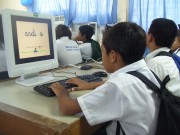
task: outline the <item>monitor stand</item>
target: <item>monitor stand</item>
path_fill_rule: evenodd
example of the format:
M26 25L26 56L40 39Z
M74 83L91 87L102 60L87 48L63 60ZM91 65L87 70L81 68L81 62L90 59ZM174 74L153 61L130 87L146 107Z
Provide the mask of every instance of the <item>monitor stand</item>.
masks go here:
M52 76L52 74L50 75L46 73L46 74L33 73L33 74L24 75L19 78L17 78L15 82L20 85L25 86L35 86L40 84L49 82L50 81L55 79L56 78Z

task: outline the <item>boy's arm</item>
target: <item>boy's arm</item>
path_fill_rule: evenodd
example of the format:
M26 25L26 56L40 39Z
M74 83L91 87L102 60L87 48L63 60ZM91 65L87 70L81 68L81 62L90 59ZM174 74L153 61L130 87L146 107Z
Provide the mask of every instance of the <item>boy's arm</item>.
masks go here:
M60 110L63 114L68 115L72 115L77 113L82 112L82 111L77 100L78 99L72 99L68 94L68 90L65 89L61 84L57 83L53 83L50 87L52 90L56 95L58 99L58 103L60 107ZM71 91L82 90L87 89L85 90L92 89L93 89L103 84L106 81L96 82L87 82L77 78L72 78L66 82L69 83L70 83L78 85L78 86L71 89Z
M53 83L50 87L56 95L58 99L58 102L60 109L61 112L66 115L72 115L77 113L82 112L82 111L77 100L78 99L73 99L69 96L67 91L63 86L58 83Z

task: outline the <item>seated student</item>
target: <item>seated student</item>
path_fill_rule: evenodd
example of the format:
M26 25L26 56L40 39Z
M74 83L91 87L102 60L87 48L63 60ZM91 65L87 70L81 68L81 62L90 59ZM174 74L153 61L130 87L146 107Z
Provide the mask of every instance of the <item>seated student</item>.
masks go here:
M71 32L67 26L61 24L56 27L56 42L58 54L58 59L60 67L61 66L67 66L69 64L77 64L82 62L82 58L80 50L78 45L75 41L71 40L71 34L72 36Z
M80 26L79 29L79 33L75 38L76 41L81 41L84 43L79 46L80 47L81 55L82 53L82 58L86 60L87 59L91 58L95 60L101 59L102 57L101 51L99 43L92 39L92 37L94 33L94 28L88 25L82 25L84 26Z
M180 58L180 29L176 37L174 42L173 43L172 47L171 48L171 52L172 50L175 54L176 52L176 56L177 54Z
M146 61L149 68L156 73L158 77L162 80L168 75L170 76L170 81L167 83L166 88L171 91L174 95L179 96L180 96L180 80L179 71L172 57L166 56L155 56L162 51L166 51L169 52L172 45L172 43L173 43L177 33L177 27L174 21L168 19L162 18L158 18L154 20L153 20L151 25L150 26L147 36L147 47L149 48L150 52L151 53L146 56Z
M70 98L66 90L58 83L53 83L50 87L55 93L58 99L59 106L62 113L67 115L71 115L82 112L85 116L87 120L90 125L94 125L106 122L111 121L106 129L108 135L115 135L117 125L117 121L119 121L124 131L128 135L154 135L156 125L157 121L157 114L159 110L159 99L155 93L151 90L141 81L137 78L125 72L132 71L137 71L142 73L152 81L159 87L159 84L154 76L147 66L143 58L142 59L146 46L146 35L144 31L141 27L134 23L126 22L122 22L117 24L110 29L104 33L101 47L102 51L102 60L105 68L107 72L112 73L107 81L98 83L94 82L89 83L79 79L73 78L67 81L69 83L73 83L79 85L75 90L90 89L96 89L87 94L86 94L75 99Z

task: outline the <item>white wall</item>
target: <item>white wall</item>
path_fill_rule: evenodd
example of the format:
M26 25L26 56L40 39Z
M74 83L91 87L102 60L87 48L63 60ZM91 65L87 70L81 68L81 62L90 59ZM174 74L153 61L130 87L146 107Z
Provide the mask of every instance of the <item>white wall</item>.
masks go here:
M127 21L127 17L128 5L128 0L118 0L118 12L117 10L118 14L118 22Z
M20 0L0 0L0 9L2 9L6 8L20 10L27 11L26 7L22 5L21 4Z

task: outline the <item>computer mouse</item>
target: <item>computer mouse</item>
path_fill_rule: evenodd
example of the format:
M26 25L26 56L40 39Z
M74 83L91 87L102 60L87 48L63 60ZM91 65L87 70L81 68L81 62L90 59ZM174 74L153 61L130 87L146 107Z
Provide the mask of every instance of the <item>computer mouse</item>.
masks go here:
M83 67L82 65L80 69L83 70L87 70L92 69L92 65L83 65Z
M94 72L92 75L100 77L107 77L109 75L104 71L96 71L98 72Z

